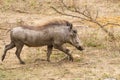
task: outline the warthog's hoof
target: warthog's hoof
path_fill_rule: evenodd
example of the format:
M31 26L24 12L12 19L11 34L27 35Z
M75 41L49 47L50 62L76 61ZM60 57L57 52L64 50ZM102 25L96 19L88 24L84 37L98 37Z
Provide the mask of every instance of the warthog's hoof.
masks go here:
M5 57L5 55L3 55L1 61L3 61Z
M50 59L47 59L48 62L51 62Z
M77 49L81 51L85 50L84 49L83 47L79 46Z
M73 57L69 57L69 61L72 61L73 63Z
M20 64L25 64L25 62L21 61Z

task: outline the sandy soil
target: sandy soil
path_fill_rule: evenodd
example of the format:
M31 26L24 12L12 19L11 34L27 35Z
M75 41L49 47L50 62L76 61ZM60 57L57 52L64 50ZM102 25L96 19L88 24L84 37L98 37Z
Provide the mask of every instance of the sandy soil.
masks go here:
M76 27L78 31L81 40L85 49L83 52L79 51L72 46L67 44L64 46L67 46L72 52L73 58L74 56L74 60L75 61L71 62L66 59L62 59L67 56L66 55L60 51L59 51L55 49L54 48L53 53L51 56L51 62L47 62L46 59L46 47L40 47L35 48L24 46L23 51L22 49L21 57L26 63L25 65L21 65L18 60L15 54L15 49L10 50L7 54L5 59L4 62L0 62L0 80L103 80L107 78L113 78L117 80L120 80L120 48L120 27L114 27L112 26L107 29L110 30L114 33L116 37L116 41L111 42L106 34L94 24L86 22L81 24L80 20L76 19L72 17L68 17L59 15L54 12L50 12L51 8L48 12L50 13L45 13L48 8L49 1L45 4L39 9L40 4L39 6L36 1L34 4L33 0L22 0L19 1L17 0L14 3L14 0L3 0L5 1L0 1L4 4L0 4L0 60L3 53L4 47L4 46L10 42L9 32L6 32L12 28L16 27L21 24L36 25L40 24L39 21L44 19L59 18L68 20L74 24L74 26L85 26L83 27ZM118 0L105 0L104 2L101 0L79 0L82 7L83 6L87 5L91 6L95 5L93 9L98 9L100 13L99 19L98 19L101 23L110 22L116 23L120 24L120 14L119 5L120 5ZM30 14L17 12L13 9L19 10L23 10L28 12L32 12ZM24 1L26 1L27 2L23 4ZM39 0L43 2L45 1L41 0ZM57 3L53 3L55 4L54 7ZM110 2L113 1L113 3ZM21 4L23 5L18 5Z

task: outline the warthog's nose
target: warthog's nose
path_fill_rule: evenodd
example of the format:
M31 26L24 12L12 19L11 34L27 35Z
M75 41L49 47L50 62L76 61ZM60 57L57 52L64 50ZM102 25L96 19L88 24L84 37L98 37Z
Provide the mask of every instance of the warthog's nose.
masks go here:
M80 46L77 48L77 49L81 51L85 49L84 48Z

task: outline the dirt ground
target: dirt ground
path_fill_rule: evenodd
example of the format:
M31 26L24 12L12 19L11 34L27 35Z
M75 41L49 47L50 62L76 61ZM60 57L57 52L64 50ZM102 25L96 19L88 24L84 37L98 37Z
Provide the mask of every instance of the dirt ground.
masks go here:
M66 55L63 53L57 50L54 50L52 55L51 56L51 62L47 62L46 59L46 47L34 48L30 48L25 46L22 52L21 56L22 58L26 63L25 65L21 65L18 60L14 53L15 51L15 49L13 49L9 51L8 52L4 62L1 62L0 67L0 80L44 80L102 80L106 78L114 78L119 80L120 78L120 54L118 51L114 50L113 51L103 47L93 47L85 46L85 50L83 52L79 51L73 47L69 45L65 45L72 51L72 53L74 57L74 61L72 62L71 62L67 60L62 60ZM10 42L9 33L6 32L8 31L3 29L9 29L17 26L13 23L21 18L30 24L34 24L34 21L41 19L42 16L43 18L43 15L32 15L15 13L12 16L11 13L3 13L5 14L1 14L2 19L1 23L0 38L0 52L1 52L0 56L2 56L3 52L4 46ZM84 28L78 28L79 32L79 35L81 38L81 42L84 39L92 39L87 35L93 32L91 30L95 28L86 28L82 27ZM101 33L97 35L102 36L105 34L101 35ZM120 30L118 27L117 30ZM80 35L82 34L85 34L81 36Z
M74 24L75 25L81 25L86 27L76 27L78 31L79 36L83 45L85 49L84 51L79 51L71 45L68 44L64 45L71 50L74 58L74 59L73 63L63 58L67 56L66 55L60 51L54 49L52 54L51 57L51 62L47 62L46 59L46 46L42 47L38 47L36 48L24 46L23 51L22 49L21 57L25 62L27 64L23 65L19 64L19 62L15 54L15 49L10 50L7 54L5 60L2 62L0 61L0 80L104 80L108 78L114 79L116 80L120 80L120 31L120 27L116 27L108 28L109 29L114 33L117 39L117 41L113 42L108 41L108 36L100 29L95 27L91 27L87 26L87 24L88 23L84 24L79 23L77 19L70 17L62 16L57 14L49 15L38 14L32 13L33 14L15 12L13 11L7 11L3 12L0 12L0 60L2 55L3 54L4 46L10 42L9 32L7 33L8 30L14 27L17 27L21 21L21 20L24 21L24 24L34 25L38 25L40 20L52 18L60 18L68 20ZM107 17L102 14L100 20L101 22L108 21L119 23L120 23L120 17L118 12L114 13L112 12L113 16L107 15ZM94 24L90 24L90 26L95 26Z

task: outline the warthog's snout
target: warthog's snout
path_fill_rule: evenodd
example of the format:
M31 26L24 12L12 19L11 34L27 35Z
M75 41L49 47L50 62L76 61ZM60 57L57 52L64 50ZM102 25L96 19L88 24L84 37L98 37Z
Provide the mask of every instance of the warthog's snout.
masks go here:
M81 51L85 49L84 48L80 46L76 48Z

